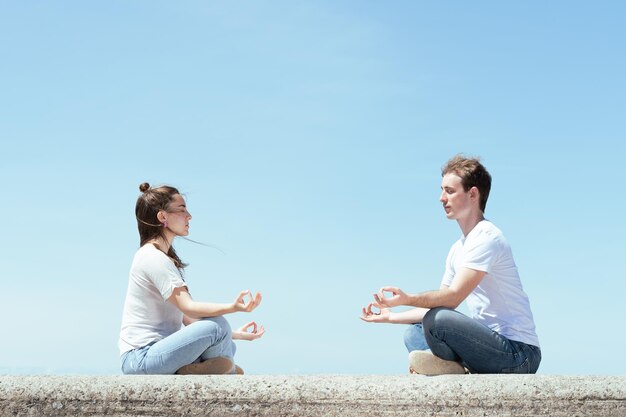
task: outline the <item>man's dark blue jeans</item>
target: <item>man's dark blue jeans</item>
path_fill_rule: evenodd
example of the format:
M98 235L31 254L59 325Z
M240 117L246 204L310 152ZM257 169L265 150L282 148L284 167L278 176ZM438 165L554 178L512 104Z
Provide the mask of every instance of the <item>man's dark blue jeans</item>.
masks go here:
M536 373L541 361L541 352L539 347L511 340L493 331L474 320L454 310L446 308L433 308L425 315L422 324L415 324L410 326L405 333L404 340L408 351L430 349L433 354L442 359L460 362L465 367L472 373L506 373L529 374Z

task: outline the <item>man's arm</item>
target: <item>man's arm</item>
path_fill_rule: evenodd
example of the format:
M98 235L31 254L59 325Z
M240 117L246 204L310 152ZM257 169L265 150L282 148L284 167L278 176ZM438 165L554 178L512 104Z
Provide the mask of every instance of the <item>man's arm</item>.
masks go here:
M410 324L421 323L425 314L430 310L427 308L415 307L415 308L408 310L400 312L390 312L389 323L398 324Z
M398 313L392 312L389 309L383 308L378 313L372 310L373 303L371 303L365 308L363 308L363 312L361 318L363 321L375 323L409 324L421 323L428 309L418 307Z
M374 294L375 301L374 306L381 308L389 308L401 305L419 307L428 309L438 307L446 307L454 309L474 290L486 274L486 272L467 268L461 268L458 272L455 278L449 287L443 286L438 290L415 294L408 294L396 287L383 287L378 294ZM384 292L392 292L392 297L385 297Z

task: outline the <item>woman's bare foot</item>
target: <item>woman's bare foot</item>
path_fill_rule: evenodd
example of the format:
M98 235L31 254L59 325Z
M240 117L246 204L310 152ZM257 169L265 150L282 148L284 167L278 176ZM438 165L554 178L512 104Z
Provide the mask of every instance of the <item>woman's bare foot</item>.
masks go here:
M216 357L218 358L213 358L197 363L193 363L182 367L176 371L176 374L183 375L210 375L229 374L233 368L233 363L230 359L223 357Z

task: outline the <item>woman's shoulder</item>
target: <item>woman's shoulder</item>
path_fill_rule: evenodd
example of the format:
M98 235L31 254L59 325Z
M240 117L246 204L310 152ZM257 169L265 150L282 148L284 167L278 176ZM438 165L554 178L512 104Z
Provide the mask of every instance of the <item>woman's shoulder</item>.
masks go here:
M159 251L154 245L150 243L147 243L142 246L136 251L135 256L153 256L157 255Z
M140 247L135 254L133 263L138 264L160 262L164 262L169 261L169 258L161 251L152 244L148 243Z
M173 283L179 287L179 282L183 281L180 272L169 257L152 244L146 244L137 250L130 271L130 276L131 282L137 282L141 288L148 288L152 286L159 290Z

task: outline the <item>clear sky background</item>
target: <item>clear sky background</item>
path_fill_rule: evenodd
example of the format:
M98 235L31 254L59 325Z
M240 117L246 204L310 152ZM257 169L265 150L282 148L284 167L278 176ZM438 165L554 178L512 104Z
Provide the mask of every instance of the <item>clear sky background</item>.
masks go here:
M255 343L238 342L237 362L251 374L405 374L408 360L402 339L405 326L368 324L359 320L360 309L381 285L395 285L412 292L438 288L449 246L461 235L456 222L447 221L438 200L441 164L458 152L481 156L494 179L486 214L508 236L532 307L543 352L540 374L625 374L624 240L626 234L624 176L626 101L626 6L620 1L429 2L417 1L317 1L174 2L152 1L1 1L0 6L0 153L2 247L0 258L2 340L0 373L120 374L117 343L130 263L139 242L133 210L141 182L174 184L185 194L192 217L190 238L219 247L222 251L180 240L175 244L180 256L190 264L186 277L195 299L228 302L243 288L264 293L263 304L249 316L241 313L228 317L234 327L253 319L265 325L267 334Z

